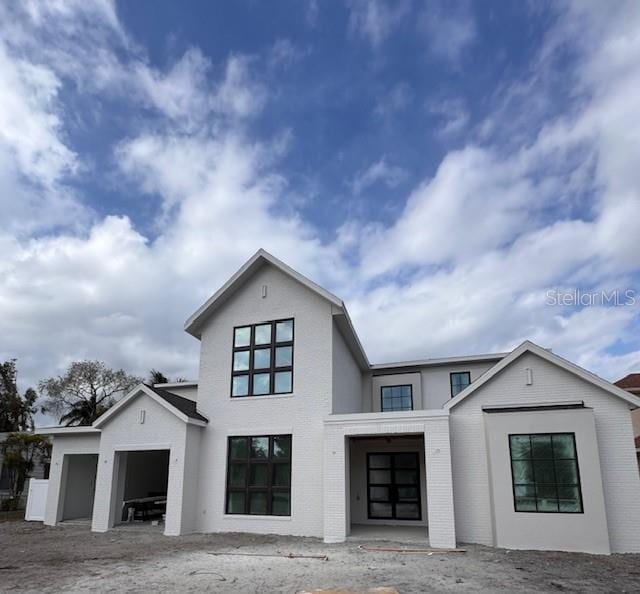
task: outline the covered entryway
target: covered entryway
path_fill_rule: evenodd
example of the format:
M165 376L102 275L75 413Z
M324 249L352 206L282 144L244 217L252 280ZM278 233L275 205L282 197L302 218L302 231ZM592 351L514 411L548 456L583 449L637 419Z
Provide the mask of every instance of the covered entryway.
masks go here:
M394 528L403 527L410 528L409 532L419 532L423 541L426 540L427 513L426 502L426 472L424 460L424 435L390 435L385 437L367 436L348 437L350 512L349 535L373 534L384 537L386 531L395 535Z
M441 411L400 411L396 412L331 415L325 419L325 452L324 469L325 497L324 542L343 542L349 535L386 529L397 532L399 528L408 527L415 538L416 528L421 531L423 540L435 548L452 548L456 546L448 413Z
M115 525L126 523L148 524L154 521L162 522L166 512L168 484L170 450L161 450L125 451L117 452L117 492Z
M84 520L88 521L92 518L96 483L98 454L65 454L63 461L62 478L60 502L61 507L59 521L74 520Z

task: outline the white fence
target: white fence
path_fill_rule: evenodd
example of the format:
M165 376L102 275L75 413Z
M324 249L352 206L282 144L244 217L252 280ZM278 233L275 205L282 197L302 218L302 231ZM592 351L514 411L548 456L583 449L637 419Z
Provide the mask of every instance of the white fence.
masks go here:
M45 510L48 487L48 479L30 479L29 484L28 495L25 516L25 520L30 521L44 521Z

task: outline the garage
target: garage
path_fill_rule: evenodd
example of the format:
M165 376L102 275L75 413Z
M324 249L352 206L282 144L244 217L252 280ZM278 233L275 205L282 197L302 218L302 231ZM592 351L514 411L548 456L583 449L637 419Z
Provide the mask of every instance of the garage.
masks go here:
M118 457L117 470L118 474L117 481L118 488L115 523L146 523L154 521L161 521L166 511L170 450L161 450L124 451L116 453Z
M64 456L62 475L63 490L61 500L61 509L60 520L90 520L92 516L96 483L98 454L68 454Z

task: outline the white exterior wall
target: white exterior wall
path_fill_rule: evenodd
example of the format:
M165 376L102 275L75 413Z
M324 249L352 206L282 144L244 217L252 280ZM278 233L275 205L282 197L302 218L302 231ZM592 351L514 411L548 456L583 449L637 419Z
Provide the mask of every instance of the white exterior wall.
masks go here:
M270 266L263 266L208 320L202 331L198 402L198 408L209 420L209 426L203 429L201 439L197 529L207 532L234 531L319 536L323 535L323 418L330 413L332 380L332 317L331 304L290 277ZM292 468L291 517L230 515L224 514L227 456L227 440L229 436L292 434ZM236 326L280 319L294 317L293 393L288 395L230 398L233 330ZM262 285L267 285L267 298L262 297Z
M64 456L75 454L99 454L100 434L96 434L57 435L52 440L53 445L48 489L44 523L48 525L54 525L61 520L63 511L65 479L64 472Z
M197 401L198 385L187 385L185 386L179 386L167 388L160 386L160 388L177 395L190 400Z
M196 488L191 484L185 486L184 472L188 425L165 408L143 393L130 402L103 426L100 442L97 483L92 526L92 531L103 532L108 530L120 519L121 503L124 492L125 456L119 455L123 452L139 450L170 450L165 535L178 535L183 533L190 522L185 522L183 515L183 501L186 488ZM145 411L145 423L139 423L141 409ZM185 510L187 514L195 510Z
M336 325L332 324L333 331L332 354L332 377L333 413L354 413L361 412L362 373L339 330Z
M594 411L610 543L612 552L640 552L640 484L634 452L631 420L626 403L555 365L531 353L526 353L451 410L451 439L454 495L457 533L460 541L494 545L488 468L482 405L519 404L581 400ZM525 368L533 369L533 385L525 385Z
M610 548L599 454L593 413L592 409L582 409L531 411L516 411L497 413L484 413L486 439L488 447L495 536L494 541L497 547L517 549L559 550L609 554ZM515 511L509 442L509 434L532 434L537 433L574 433L583 507L583 513L539 513Z
M495 362L482 362L480 363L465 363L452 366L443 366L425 367L421 369L423 402L425 409L439 409L451 399L451 394L450 373L470 371L470 378L472 382L479 378L483 373L495 365Z
M456 543L451 470L451 453L449 443L449 415L443 411L424 413L415 411L353 416L347 415L334 415L326 420L324 448L324 542L343 542L349 532L351 521L349 467L350 463L347 439L352 436L424 435L426 477L428 538L431 546L438 548L454 548Z
M423 410L421 375L417 373L402 373L383 375L375 375L371 377L371 410L374 412L381 412L382 407L381 396L381 387L386 386L411 385L412 389L413 410Z

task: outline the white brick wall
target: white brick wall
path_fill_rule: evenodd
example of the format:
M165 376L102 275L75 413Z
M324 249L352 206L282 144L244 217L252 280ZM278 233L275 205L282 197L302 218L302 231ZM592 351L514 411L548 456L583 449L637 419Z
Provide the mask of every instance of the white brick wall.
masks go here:
M481 407L486 404L529 403L576 400L583 400L585 405L593 408L600 456L609 534L612 552L640 552L640 484L633 445L631 421L627 404L589 383L533 354L526 353L473 394L451 410L451 431L453 482L457 534L459 541L493 545L492 519L484 428ZM534 383L530 386L525 385L525 370L532 367Z
M53 441L52 455L44 523L48 525L55 525L61 516L63 503L60 496L63 492L61 485L63 477L64 456L71 454L97 454L99 450L100 434L78 435L54 436Z
M198 402L198 408L209 420L209 426L202 430L197 529L207 532L237 531L317 536L323 536L323 451L324 437L323 418L330 413L332 380L332 313L330 303L280 271L270 266L259 269L209 320L202 331ZM292 508L290 517L225 515L225 498L228 436L292 433ZM293 391L291 395L230 398L233 326L293 317L295 321ZM262 285L267 285L267 298L262 297Z
M431 547L455 548L456 539L453 512L451 465L449 438L449 416L440 410L426 413L419 410L401 413L383 413L353 416L347 415L336 415L326 420L324 452L324 470L325 474L324 495L325 499L324 514L324 542L343 542L349 532L348 483L349 478L346 439L352 436L365 435L370 436L383 435L424 434L427 490L428 532Z
M120 514L120 503L115 482L119 475L119 452L137 450L170 449L165 535L177 535L192 527L195 522L190 515L194 513L193 507L184 507L185 489L192 487L192 481L185 483L185 457L187 446L187 428L199 431L199 427L188 425L146 395L141 395L136 398L102 427L99 451L98 469L92 526L92 531L103 532L111 528ZM145 423L139 424L139 416L140 410L145 410Z

